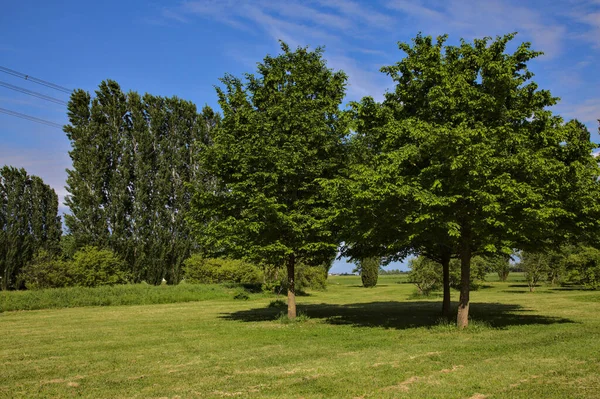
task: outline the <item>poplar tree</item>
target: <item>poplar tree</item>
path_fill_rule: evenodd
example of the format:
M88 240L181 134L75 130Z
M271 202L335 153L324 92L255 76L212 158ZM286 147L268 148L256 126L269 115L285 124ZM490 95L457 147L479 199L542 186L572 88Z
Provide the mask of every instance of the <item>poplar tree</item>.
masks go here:
M58 197L51 187L43 183L42 179L36 176L29 176L25 170L4 165L0 170L0 288L3 290L19 288L16 278L24 265L31 260L36 252L43 249L51 253L58 253L61 234L61 222L58 213Z
M339 108L345 94L346 76L342 71L334 72L327 68L321 47L313 51L300 47L294 51L281 42L282 53L276 56L266 56L263 62L258 64L257 75L247 74L245 81L227 74L221 81L225 87L216 89L224 118L211 136L212 142L202 157L202 169L214 178L210 184L200 186L193 200L190 219L201 247L213 256L228 256L286 268L288 277L288 317L295 318L296 312L294 272L298 262L314 267L329 262L336 252L338 242L330 223L330 204L318 182L335 177L344 159L342 141L346 133L346 125Z
M198 172L197 153L205 145L207 132L219 119L208 107L199 115L194 104L177 98L167 98L148 95L141 96L133 91L125 95L117 83L109 80L101 83L93 100L88 93L79 90L74 93L69 104L69 125L64 129L72 144L71 156L74 168L68 171L67 188L70 194L67 198L67 204L71 209L71 215L66 215L66 223L78 246L91 245L112 249L125 259L136 281L144 280L159 285L165 278L170 284L181 280L181 264L196 245L184 220L191 198L189 184Z

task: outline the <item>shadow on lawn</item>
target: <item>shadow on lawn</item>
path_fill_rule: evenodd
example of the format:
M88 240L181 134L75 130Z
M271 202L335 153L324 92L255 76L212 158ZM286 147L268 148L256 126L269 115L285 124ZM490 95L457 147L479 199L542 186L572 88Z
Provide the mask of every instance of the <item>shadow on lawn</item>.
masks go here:
M298 310L313 319L324 319L326 323L338 325L350 325L358 327L379 327L401 329L434 326L438 324L441 317L441 303L435 302L418 301L402 302L389 301L383 302L358 303L345 305L325 304L307 304L298 306ZM495 328L503 328L514 325L552 324L559 323L575 323L571 319L532 314L526 309L518 305L494 303L470 303L470 316L475 320L484 322ZM220 317L224 319L247 322L274 321L285 308L258 308L222 314ZM456 303L453 310L456 315Z

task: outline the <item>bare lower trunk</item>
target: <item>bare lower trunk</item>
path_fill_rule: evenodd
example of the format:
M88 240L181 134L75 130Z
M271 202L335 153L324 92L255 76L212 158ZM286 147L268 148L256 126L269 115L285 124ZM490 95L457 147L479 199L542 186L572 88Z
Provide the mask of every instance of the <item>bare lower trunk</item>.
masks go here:
M470 285L470 272L471 250L468 240L464 240L463 245L461 245L461 284L457 320L457 328L462 329L468 326L469 305Z
M287 264L288 284L288 319L295 319L296 315L296 310L295 287L295 256L291 255L289 259Z
M442 316L447 319L451 318L450 317L451 307L450 284L450 275L449 271L450 267L450 257L445 257L442 259L443 275L443 293Z

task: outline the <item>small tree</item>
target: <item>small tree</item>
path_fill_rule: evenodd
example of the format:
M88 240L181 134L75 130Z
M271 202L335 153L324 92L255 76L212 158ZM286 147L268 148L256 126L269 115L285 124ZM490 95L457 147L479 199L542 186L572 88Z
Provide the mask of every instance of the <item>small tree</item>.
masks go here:
M486 257L487 264L490 271L497 273L499 280L503 282L507 281L508 276L511 270L510 261L510 257L499 255L494 256Z
M538 283L544 280L548 272L551 257L547 254L538 252L539 253L521 252L520 256L521 260L519 266L524 271L526 279L530 292L533 292Z
M411 270L408 276L408 281L416 285L416 286L420 295L429 295L432 291L440 288L441 282L441 264L422 256L410 259L408 266Z
M357 261L357 266L353 272L359 272L362 280L363 287L368 288L376 286L378 279L379 270L381 265L381 259L378 257L369 257Z

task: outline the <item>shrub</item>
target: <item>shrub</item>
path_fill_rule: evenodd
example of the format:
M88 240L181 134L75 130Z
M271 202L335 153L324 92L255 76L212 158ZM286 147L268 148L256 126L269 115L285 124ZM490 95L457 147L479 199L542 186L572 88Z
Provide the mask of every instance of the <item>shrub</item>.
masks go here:
M297 293L301 293L307 289L320 290L325 290L327 285L327 274L326 269L322 266L310 266L302 263L298 263L295 268L295 289ZM279 281L273 285L280 291L277 292L287 292L287 274L285 272L281 273L280 272Z
M325 290L327 285L327 273L325 268L321 266L309 266L301 264L295 269L295 279L296 289L301 290L307 289L320 290Z
M583 285L588 288L595 289L600 288L600 250L590 247L583 246L572 249L570 254L565 258L564 263L569 272L568 279L571 283Z
M19 277L19 285L24 284L27 289L33 290L49 288L60 288L68 286L72 284L72 277L70 269L70 264L58 258L45 250L40 250L34 257L22 270Z
M233 297L234 299L239 300L247 300L250 298L248 294L245 290L241 289L237 289Z
M91 246L85 246L74 254L70 269L73 277L73 283L78 286L91 287L106 285L123 284L128 282L129 275L126 271L126 263L121 259L112 251Z
M368 288L376 286L378 279L378 275L381 263L380 258L376 257L372 257L368 258L362 259L358 262L358 268L360 272L362 283L365 288Z
M226 282L253 285L262 283L263 277L262 271L255 265L239 260L216 258L208 259L196 254L184 261L184 273L186 281L192 283L203 283L207 284L216 283L224 283Z
M284 301L280 299L275 300L271 301L267 307L270 308L283 308L287 307L287 303Z
M428 295L433 291L439 289L441 285L442 271L442 265L422 256L410 260L408 265L411 270L408 276L408 282L415 284L420 295Z

